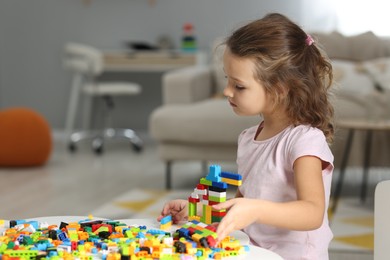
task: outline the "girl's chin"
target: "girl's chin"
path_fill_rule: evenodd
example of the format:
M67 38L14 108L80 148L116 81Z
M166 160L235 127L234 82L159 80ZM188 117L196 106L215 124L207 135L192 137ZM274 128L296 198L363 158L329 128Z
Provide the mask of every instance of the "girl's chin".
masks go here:
M236 107L233 107L233 110L236 115L243 116L254 116L259 114L257 114L249 113L241 110Z

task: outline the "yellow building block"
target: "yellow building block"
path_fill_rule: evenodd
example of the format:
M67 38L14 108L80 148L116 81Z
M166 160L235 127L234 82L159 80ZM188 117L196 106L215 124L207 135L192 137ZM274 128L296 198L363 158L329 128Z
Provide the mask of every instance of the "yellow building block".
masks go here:
M222 182L224 182L231 185L237 186L241 186L242 184L242 180L236 180L225 178L221 178Z

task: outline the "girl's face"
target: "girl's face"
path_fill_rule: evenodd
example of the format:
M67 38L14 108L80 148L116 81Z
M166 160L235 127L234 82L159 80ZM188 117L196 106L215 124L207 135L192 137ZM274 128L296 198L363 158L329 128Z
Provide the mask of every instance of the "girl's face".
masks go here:
M228 81L223 93L227 98L235 113L239 115L255 115L264 114L270 111L272 107L269 96L260 82L254 78L255 66L254 62L251 59L238 57L231 53L228 47L225 50L223 59L224 65L224 70Z

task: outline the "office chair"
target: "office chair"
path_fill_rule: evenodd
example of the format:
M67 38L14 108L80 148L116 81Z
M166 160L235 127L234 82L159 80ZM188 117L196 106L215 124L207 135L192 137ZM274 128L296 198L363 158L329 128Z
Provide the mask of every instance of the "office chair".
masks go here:
M67 136L69 142L68 147L72 153L77 149L76 144L81 141L87 139L92 139L92 147L96 154L101 154L103 151L104 140L110 138L125 138L129 140L133 148L136 152L140 152L143 147L143 142L132 129L117 129L110 127L111 114L114 107L113 96L134 95L138 95L141 91L140 85L132 82L98 82L97 78L103 71L103 55L99 50L93 47L76 43L68 43L65 47L65 51L64 66L73 72L73 77L71 87L71 91L68 108L65 128ZM79 100L81 94L91 97L101 97L105 104L106 110L104 124L104 129L98 130L87 130L74 132L74 128Z

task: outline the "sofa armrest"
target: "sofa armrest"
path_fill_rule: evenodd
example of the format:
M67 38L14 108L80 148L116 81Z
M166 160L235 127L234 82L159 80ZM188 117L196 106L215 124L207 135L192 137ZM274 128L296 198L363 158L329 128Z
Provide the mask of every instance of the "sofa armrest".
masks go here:
M181 104L190 103L202 100L210 97L213 91L212 84L212 78L211 67L207 66L192 66L184 68L171 71L164 74L162 80L162 89L163 103L164 105L171 104Z

